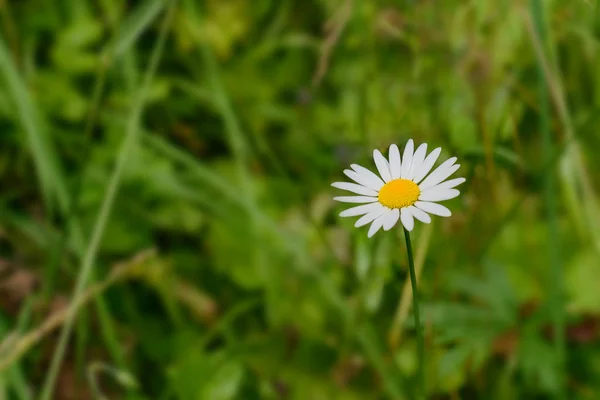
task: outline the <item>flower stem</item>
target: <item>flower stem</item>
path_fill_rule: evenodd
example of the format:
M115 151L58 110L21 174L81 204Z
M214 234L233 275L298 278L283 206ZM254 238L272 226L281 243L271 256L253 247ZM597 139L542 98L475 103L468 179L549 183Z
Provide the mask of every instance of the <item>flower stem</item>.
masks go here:
M408 257L410 278L411 282L413 297L413 310L414 320L417 338L418 354L419 363L418 368L418 385L420 394L419 398L425 398L425 382L424 369L425 365L424 348L423 333L420 319L419 298L417 288L417 283L410 236L409 230L404 229L404 233Z

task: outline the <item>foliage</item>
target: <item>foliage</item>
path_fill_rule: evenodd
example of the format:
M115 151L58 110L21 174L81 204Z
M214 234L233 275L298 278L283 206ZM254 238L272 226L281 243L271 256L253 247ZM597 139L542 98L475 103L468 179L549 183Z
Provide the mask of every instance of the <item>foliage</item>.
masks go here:
M600 292L598 287L600 244L597 160L593 152L600 144L596 129L600 99L600 9L591 1L515 2L453 1L213 0L176 2L156 73L143 93L144 81L170 1L11 1L1 1L0 80L0 244L2 360L25 331L35 331L71 292L95 230L107 223L93 265L92 281L103 282L119 263L150 247L157 250L152 262L113 283L79 311L55 399L92 397L90 366L98 361L111 367L95 374L101 391L109 398L148 399L412 399L416 376L416 346L411 318L403 319L400 345L392 347L389 337L408 269L400 232L366 239L366 231L339 217L330 185L351 161L369 166L371 150L410 139L443 148L442 158L457 155L466 180L460 198L450 201L453 217L415 228L413 242L424 269L420 283L425 310L428 390L432 398L550 398L560 393L563 381L569 399L600 398ZM57 338L46 334L38 345L29 347L0 374L0 398L30 399L42 386ZM566 367L558 363L553 345L557 307L566 312ZM105 219L100 212L120 155L126 158L116 197ZM136 126L137 111L142 117L130 153L121 146ZM563 292L556 292L552 263L558 264ZM544 123L551 135L549 147L544 145Z

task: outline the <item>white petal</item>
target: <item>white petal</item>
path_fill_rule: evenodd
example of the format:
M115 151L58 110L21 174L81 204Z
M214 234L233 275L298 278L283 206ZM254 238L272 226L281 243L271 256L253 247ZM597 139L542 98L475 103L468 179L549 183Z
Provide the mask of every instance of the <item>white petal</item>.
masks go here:
M388 162L378 149L373 150L373 157L377 168L382 178L385 182L389 182L391 179L390 171Z
M417 171L413 171L414 175L413 181L418 184L429 172L435 163L439 156L441 152L441 148L436 148L427 156Z
M347 169L343 171L345 175L359 184L368 188L378 191L384 184L382 180L374 174L366 174L364 175L358 172L351 170Z
M370 170L357 164L352 164L351 167L355 171L361 175L366 177L370 180L374 180L374 181L378 180L381 181L382 185L384 184L383 180L376 174Z
M451 211L444 206L436 203L428 202L417 201L414 205L418 208L428 213L444 217L448 217L451 216Z
M423 192L419 195L419 201L431 201L435 202L447 200L457 197L461 193L455 189L438 189L435 187Z
M446 181L439 184L426 190L431 190L436 188L441 189L450 189L461 184L466 181L466 179L461 177L462 178L457 178Z
M370 238L382 227L385 215L385 213L374 220L371 225L368 232L368 237Z
M408 231L412 231L412 230L414 226L414 221L412 211L407 207L401 209L401 221L403 225Z
M401 176L404 179L408 177L412 164L414 149L414 144L412 138L407 143L405 147L404 152L402 157Z
M410 206L407 208L409 208L415 218L420 221L424 223L430 223L431 221L431 217L426 213L418 208L414 206Z
M366 214L377 209L381 206L379 203L369 203L371 204L366 204L354 207L343 211L339 214L341 217L345 217L356 216Z
M383 229L388 232L397 222L400 216L400 212L399 209L392 209L384 215Z
M460 168L460 164L456 164L452 165L447 162L449 161L456 162L456 158L453 157L439 167L427 177L424 181L419 184L419 188L422 192L426 190L437 185L455 172Z
M407 179L413 179L419 169L423 163L427 152L427 144L423 142L417 149L414 154L411 169L408 175Z
M374 202L378 200L377 197L361 196L340 196L332 198L336 201L348 203L369 203Z
M361 195L370 196L377 196L378 193L372 189L370 189L360 185L346 182L335 182L330 186L344 190L350 191L357 194Z
M356 227L360 227L367 224L371 222L380 216L385 213L388 208L380 204L380 207L366 214L357 220L354 226Z
M396 144L391 144L389 150L389 160L391 176L392 179L399 179L401 174L401 159L399 150Z

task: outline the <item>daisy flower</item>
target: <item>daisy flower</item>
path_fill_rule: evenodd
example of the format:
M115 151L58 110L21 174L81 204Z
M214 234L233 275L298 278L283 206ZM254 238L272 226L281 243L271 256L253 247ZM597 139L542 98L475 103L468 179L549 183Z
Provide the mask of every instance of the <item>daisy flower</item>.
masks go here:
M353 196L334 197L336 201L362 204L341 212L339 216L346 217L361 216L354 225L358 227L371 223L367 237L372 237L379 229L390 230L400 220L405 228L410 231L414 228L414 218L425 223L431 223L430 214L445 217L451 216L450 209L436 202L452 199L461 194L455 187L464 182L465 178L446 179L458 170L457 157L451 157L430 173L441 152L441 148L437 148L427 155L427 144L421 144L415 151L412 138L407 144L401 157L398 147L393 143L389 148L389 161L378 150L374 150L373 156L379 175L360 165L352 164L350 169L344 170L344 174L356 183L336 182L331 186L357 194Z

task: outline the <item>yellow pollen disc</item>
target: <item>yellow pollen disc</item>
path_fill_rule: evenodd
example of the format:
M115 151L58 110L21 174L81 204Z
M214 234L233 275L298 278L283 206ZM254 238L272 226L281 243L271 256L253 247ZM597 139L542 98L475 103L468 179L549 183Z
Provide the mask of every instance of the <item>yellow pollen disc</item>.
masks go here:
M385 184L380 190L378 196L378 201L383 205L389 208L401 208L413 205L418 199L420 192L420 190L417 184L410 180L402 179L395 179Z

